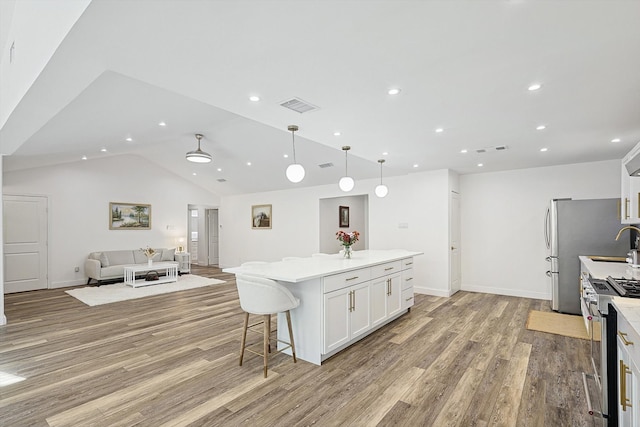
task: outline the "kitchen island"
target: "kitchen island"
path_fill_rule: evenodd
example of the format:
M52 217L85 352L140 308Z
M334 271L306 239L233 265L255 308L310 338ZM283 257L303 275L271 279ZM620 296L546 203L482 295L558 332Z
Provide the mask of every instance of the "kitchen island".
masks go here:
M297 358L319 365L328 358L381 327L408 312L413 304L413 257L423 253L404 250L365 250L354 251L351 259L344 259L340 254L319 256L228 268L222 271L238 274L249 274L276 280L290 290L300 301L300 305L291 312L291 317ZM287 328L278 327L278 339L288 340ZM278 315L278 325L287 325L283 313Z

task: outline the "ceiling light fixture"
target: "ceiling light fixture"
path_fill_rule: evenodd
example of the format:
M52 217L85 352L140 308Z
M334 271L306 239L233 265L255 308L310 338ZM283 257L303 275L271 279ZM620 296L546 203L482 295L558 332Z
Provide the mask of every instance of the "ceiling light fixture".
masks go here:
M463 149L459 152L463 154L464 154L468 152L468 150L467 149Z
M100 151L103 152L107 152L107 149L103 147L103 149L102 147Z
M335 136L340 136L341 134L341 132L340 131L336 131L332 134Z
M378 163L380 163L380 184L376 186L374 191L375 191L376 196L383 198L388 194L388 187L382 183L382 166L385 161L384 159L380 159L379 158Z
M478 163L477 166L479 167L483 167L483 164L482 163Z
M393 89L389 89L388 92L389 95L396 95L400 93L401 91L401 89L397 88L391 88Z
M128 142L132 142L133 141L131 137L127 137L125 140Z
M537 83L533 83L535 84L531 84L528 88L529 91L535 91L540 89L541 88L541 84Z
M295 144L295 132L299 130L298 125L289 125L288 129L292 134L293 159L293 163L288 166L286 170L286 176L289 181L293 183L301 182L304 178L305 174L305 170L302 165L297 163L296 159Z
M348 151L352 148L349 146L343 146L342 149L345 153L345 175L339 181L339 187L342 191L347 192L351 191L354 187L355 182L348 174L348 157L347 159Z
M413 167L413 168L417 168L420 166L418 164L414 164Z
M186 160L197 163L208 163L212 161L212 156L209 154L201 150L200 145L201 139L203 138L203 134L195 134L195 136L198 141L198 146L197 150L188 152L186 155Z
M249 100L253 102L258 102L260 101L260 97L254 95L249 97Z
M159 126L164 127L166 126L166 122L162 121L158 123Z
M541 152L545 152L549 150L546 148L541 148L540 150Z
M439 133L441 133L445 130L442 128L438 128L434 130L436 131L434 132Z
M83 160L87 160L87 156L85 155L83 155L81 159Z
M536 127L536 130L542 130L546 129L546 126L544 125L540 125Z
M615 138L610 141L613 143L617 143L621 141L621 139L619 138Z

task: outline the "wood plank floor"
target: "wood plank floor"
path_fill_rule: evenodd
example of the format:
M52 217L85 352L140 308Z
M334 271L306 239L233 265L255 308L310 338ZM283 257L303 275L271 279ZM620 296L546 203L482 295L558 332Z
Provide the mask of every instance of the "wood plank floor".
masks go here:
M580 372L589 370L589 342L524 329L529 309L550 310L547 302L522 298L462 292L448 298L418 295L412 311L325 362L320 367L279 354L272 357L268 379L262 377L262 358L246 353L244 367L237 366L243 318L232 276L215 269L194 267L194 273L228 281L224 284L94 307L87 306L58 289L6 295L8 325L0 327L0 371L26 377L22 382L0 388L0 426L307 426L592 426L594 420L587 415ZM261 335L249 336L249 340L260 343Z

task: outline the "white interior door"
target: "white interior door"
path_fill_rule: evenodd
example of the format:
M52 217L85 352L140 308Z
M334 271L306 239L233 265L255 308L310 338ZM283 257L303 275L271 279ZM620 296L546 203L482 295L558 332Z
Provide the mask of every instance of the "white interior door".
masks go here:
M452 294L460 290L461 286L461 265L460 242L460 195L453 191L450 194L450 259L449 263L450 267L450 290Z
M4 195L3 200L4 266L4 293L11 293L48 288L47 272L48 268L47 243L48 214L47 209L47 198L35 196L18 196Z
M209 265L219 265L219 253L218 236L219 232L218 221L218 209L210 209L207 211L208 215L208 223L209 237L208 242L209 248L208 252L209 256Z

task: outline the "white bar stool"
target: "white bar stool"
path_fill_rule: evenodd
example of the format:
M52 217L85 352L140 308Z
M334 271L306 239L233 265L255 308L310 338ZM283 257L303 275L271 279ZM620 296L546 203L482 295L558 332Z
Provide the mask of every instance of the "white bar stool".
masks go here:
M294 363L297 363L290 314L290 310L299 306L300 300L292 295L288 289L273 280L249 275L236 274L236 281L241 307L245 313L239 363L241 367L245 350L263 356L264 366L264 377L267 378L268 355L270 351L271 315L284 312L286 316L290 343L273 337L275 341L287 344L280 351L291 348ZM247 330L257 333L251 328L263 323L263 353L257 352L246 347L246 336ZM262 315L263 320L249 326L249 314Z

